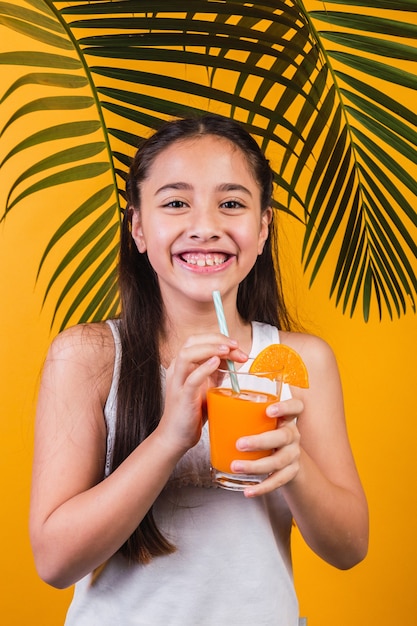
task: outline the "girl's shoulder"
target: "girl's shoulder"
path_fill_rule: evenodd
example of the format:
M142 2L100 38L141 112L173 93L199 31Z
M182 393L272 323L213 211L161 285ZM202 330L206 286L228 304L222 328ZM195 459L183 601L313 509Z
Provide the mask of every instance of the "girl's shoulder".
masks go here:
M299 332L279 331L280 342L289 346L299 353L306 365L309 371L325 370L336 367L336 362L333 350L325 340L316 335Z
M112 333L109 324L102 322L95 323L79 324L68 328L58 334L52 342L50 349L50 354L57 356L77 357L86 362L93 357L102 361L106 360L114 351L114 342Z
M74 378L83 373L86 380L95 381L95 387L103 398L107 397L111 382L115 356L115 348L113 336L110 326L104 322L97 323L79 324L64 330L55 337L50 346L46 361L46 365L53 368L55 375Z

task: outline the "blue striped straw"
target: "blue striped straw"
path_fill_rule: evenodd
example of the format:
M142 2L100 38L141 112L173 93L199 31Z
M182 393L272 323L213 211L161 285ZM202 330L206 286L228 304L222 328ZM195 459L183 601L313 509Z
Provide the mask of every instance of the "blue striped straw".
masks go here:
M228 337L229 335L226 321L220 293L218 290L212 292L213 299L219 327L221 333ZM229 370L230 374L232 388L235 393L240 393L240 388L238 382L238 378L236 374L235 365L233 361L227 359L227 366Z

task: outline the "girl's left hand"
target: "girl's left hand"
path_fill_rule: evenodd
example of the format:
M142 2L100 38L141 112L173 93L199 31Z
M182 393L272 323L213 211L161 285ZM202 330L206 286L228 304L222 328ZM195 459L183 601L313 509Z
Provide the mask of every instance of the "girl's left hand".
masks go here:
M236 473L270 475L258 485L250 486L244 490L244 496L249 497L260 496L281 487L294 479L299 472L300 446L300 435L297 425L297 418L303 410L303 403L297 399L291 399L268 406L267 415L271 418L277 418L278 424L276 429L257 435L241 437L237 442L237 460L232 463L232 471ZM259 460L243 461L238 458L239 450L243 451L264 450L273 450L272 454Z

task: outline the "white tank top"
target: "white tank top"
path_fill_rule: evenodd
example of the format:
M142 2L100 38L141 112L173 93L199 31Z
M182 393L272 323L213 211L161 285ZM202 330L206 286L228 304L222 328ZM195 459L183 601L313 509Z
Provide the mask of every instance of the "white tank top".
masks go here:
M88 575L76 584L74 597L67 615L65 626L298 626L298 606L293 583L290 550L291 514L280 491L259 498L247 499L240 493L212 487L210 480L208 431L205 425L199 443L186 453L177 465L167 485L154 504L154 515L161 532L178 548L174 554L154 558L148 565L129 564L119 553L111 559L93 586ZM117 321L110 323L115 340L116 352L113 379L105 410L105 417L108 431L107 444L106 476L110 466L115 429L117 390L121 352ZM279 342L279 332L273 327L256 322L252 324L253 339L250 360L266 345ZM291 396L288 386L283 385L282 400ZM250 361L244 365L249 369Z

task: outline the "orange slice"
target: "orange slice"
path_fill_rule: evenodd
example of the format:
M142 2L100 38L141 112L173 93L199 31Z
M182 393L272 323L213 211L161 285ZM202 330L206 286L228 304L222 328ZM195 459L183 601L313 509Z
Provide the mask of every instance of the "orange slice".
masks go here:
M292 348L284 344L271 344L261 351L254 360L249 370L251 373L272 372L283 371L283 382L302 388L309 388L308 374L307 369L300 355Z

